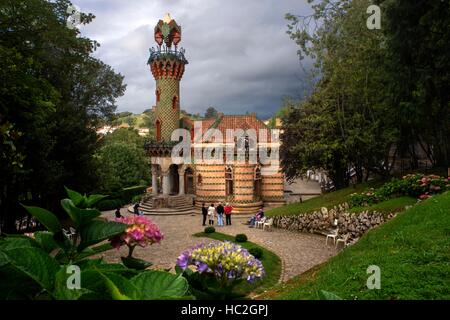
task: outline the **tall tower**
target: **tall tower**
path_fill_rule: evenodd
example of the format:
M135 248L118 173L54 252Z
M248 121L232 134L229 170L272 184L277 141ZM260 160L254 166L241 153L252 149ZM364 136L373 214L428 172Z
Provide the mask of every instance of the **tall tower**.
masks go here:
M154 32L154 38L158 46L150 49L150 57L148 61L152 73L156 81L156 92L155 90L156 101L155 124L157 141L170 141L172 132L179 127L180 111L180 81L183 75L185 67L188 62L185 57L183 48L178 49L178 45L181 40L181 27L171 18L168 13L164 18L157 23Z

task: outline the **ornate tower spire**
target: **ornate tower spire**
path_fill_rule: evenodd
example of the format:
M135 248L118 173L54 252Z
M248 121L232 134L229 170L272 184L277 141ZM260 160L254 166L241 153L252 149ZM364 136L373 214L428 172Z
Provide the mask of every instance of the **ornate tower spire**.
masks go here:
M181 27L171 18L168 12L165 17L156 24L154 31L154 39L158 46L150 49L150 57L148 61L152 73L156 81L156 115L155 119L156 137L158 141L170 141L172 132L179 127L180 109L180 81L183 75L185 66L188 62L185 57L183 48L178 49L178 45L181 40Z

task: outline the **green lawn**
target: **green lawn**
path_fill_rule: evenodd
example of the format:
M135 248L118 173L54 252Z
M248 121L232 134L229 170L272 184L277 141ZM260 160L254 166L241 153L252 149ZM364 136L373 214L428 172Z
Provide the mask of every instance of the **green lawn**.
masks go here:
M323 290L333 293L345 299L450 299L450 192L425 200L410 209L400 213L397 217L364 235L359 242L347 248L327 262L293 279L284 285L277 286L264 295L264 298L287 299L319 299L319 292ZM366 271L370 265L376 265L380 267L381 273L381 290L369 290L366 286L366 281L369 276Z
M264 267L266 274L265 278L261 281L253 284L244 283L240 284L236 287L238 292L242 293L247 295L252 292L255 293L259 293L272 287L277 283L281 275L281 260L276 254L271 251L267 250L267 249L249 241L242 243L237 243L238 244L247 249L255 247L261 248L263 251L263 255L261 259L260 259ZM234 238L235 237L224 234L216 232L208 234L202 232L194 234L194 236L199 237L205 237L213 239L222 241L227 240L235 243Z
M318 210L322 207L326 207L329 208L342 203L349 200L351 194L364 191L365 189L372 188L376 188L382 185L385 182L378 180L374 180L366 183L360 184L355 187L350 187L309 199L301 203L294 203L290 204L280 207L269 210L266 212L266 216L288 215L296 215L302 213L312 212L313 211Z
M387 214L392 212L396 212L403 211L406 206L411 206L417 203L417 199L407 196L400 197L391 199L370 206L364 207L353 207L348 211L355 213L357 213L368 210L371 211L375 211Z

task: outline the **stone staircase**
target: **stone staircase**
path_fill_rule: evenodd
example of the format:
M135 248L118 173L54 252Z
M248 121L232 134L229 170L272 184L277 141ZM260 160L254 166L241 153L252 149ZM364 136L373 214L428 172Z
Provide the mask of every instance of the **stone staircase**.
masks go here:
M144 212L145 215L183 215L199 213L193 205L193 195L178 195L176 196L171 196L167 197L159 196L153 197L155 196L150 197L143 201L140 205L140 210ZM131 207L128 209L133 213L133 208Z

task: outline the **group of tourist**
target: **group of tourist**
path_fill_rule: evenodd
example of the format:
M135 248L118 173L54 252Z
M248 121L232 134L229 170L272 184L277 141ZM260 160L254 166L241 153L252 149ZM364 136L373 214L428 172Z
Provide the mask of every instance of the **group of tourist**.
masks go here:
M221 202L215 208L213 203L208 207L205 206L205 203L202 203L202 211L203 221L202 225L205 226L206 224L206 220L208 220L209 225L213 226L217 216L217 226L224 226L223 218L225 215L225 221L226 225L231 225L231 216L233 208L228 202L223 206Z
M259 210L254 216L250 218L247 222L250 228L255 227L256 223L257 222L261 221L264 217L264 213L263 209L259 209Z

